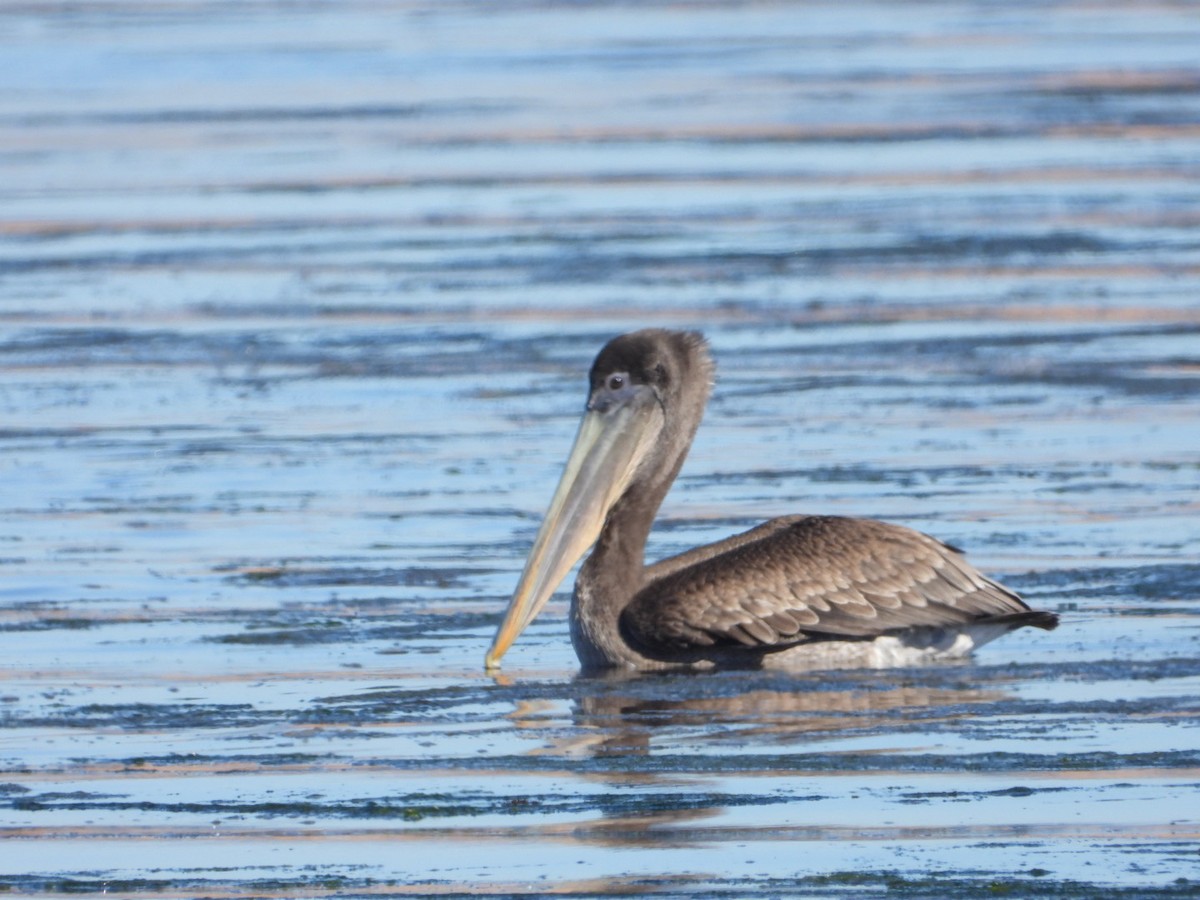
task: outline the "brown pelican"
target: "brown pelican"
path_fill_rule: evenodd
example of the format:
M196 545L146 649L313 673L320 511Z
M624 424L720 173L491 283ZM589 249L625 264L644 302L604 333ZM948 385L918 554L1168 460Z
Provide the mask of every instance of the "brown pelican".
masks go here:
M584 668L665 669L763 666L800 668L901 665L968 654L972 648L1023 625L1053 630L1059 619L1054 613L1032 610L1013 592L975 570L955 548L917 531L873 520L817 515L776 517L748 532L645 566L643 553L653 518L682 465L706 406L715 371L705 340L699 333L650 329L616 337L601 350L590 371L587 407L566 467L485 663L491 670L546 603L569 570L594 543L595 549L579 571L570 610L571 641Z

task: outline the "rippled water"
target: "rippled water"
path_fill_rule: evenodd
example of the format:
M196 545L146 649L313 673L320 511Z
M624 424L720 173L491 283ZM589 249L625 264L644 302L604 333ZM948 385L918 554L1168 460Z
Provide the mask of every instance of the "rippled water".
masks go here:
M1200 21L1192 4L731 4L197 3L0 4L0 816L0 888L11 894L101 893L145 896L508 895L1193 897L1200 882L1200 501L1200 214ZM568 642L563 592L489 678L481 661L573 436L589 359L613 333L647 325L703 328L719 362L719 382L703 429L650 542L659 557L793 511L868 515L912 525L969 548L973 561L1064 618L1058 632L1013 634L962 665L885 672L581 678Z

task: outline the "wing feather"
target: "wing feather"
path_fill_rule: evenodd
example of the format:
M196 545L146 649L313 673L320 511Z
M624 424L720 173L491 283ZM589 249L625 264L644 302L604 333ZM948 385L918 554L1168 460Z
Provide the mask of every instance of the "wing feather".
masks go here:
M861 639L919 626L956 627L981 619L1008 617L1019 623L1030 610L1016 594L982 575L963 558L960 551L920 532L871 520L818 516L799 516L773 520L752 531L659 564L648 570L649 581L622 613L622 626L640 645L676 648L738 645L766 650L824 638Z

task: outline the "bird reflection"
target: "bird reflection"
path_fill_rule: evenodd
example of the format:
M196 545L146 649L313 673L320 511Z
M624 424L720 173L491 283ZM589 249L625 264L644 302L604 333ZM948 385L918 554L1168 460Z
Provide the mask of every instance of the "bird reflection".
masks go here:
M715 673L702 678L677 676L639 677L619 672L577 677L571 684L575 694L570 705L574 730L553 736L535 753L576 757L650 756L654 745L702 744L733 749L742 744L800 745L806 754L816 745L859 734L907 730L915 717L927 728L972 715L973 707L1004 701L1009 694L995 687L964 686L936 674L950 667L934 667L934 677L887 681L857 673L819 673L804 679L777 680L747 673ZM510 716L517 728L545 729L554 701L524 701Z

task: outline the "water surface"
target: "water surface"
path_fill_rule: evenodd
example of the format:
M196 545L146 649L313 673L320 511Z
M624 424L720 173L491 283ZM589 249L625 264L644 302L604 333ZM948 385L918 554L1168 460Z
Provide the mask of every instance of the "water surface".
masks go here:
M1200 21L1190 4L569 4L200 3L7 4L0 13L0 631L0 885L10 893L155 896L620 895L1192 897L1197 889L1200 676L1199 347ZM695 447L650 541L657 558L794 511L876 516L935 533L1064 621L1058 632L1014 634L963 664L887 672L580 678L567 638L563 592L489 678L481 661L573 436L589 359L613 333L649 325L704 329L719 363L719 384Z

